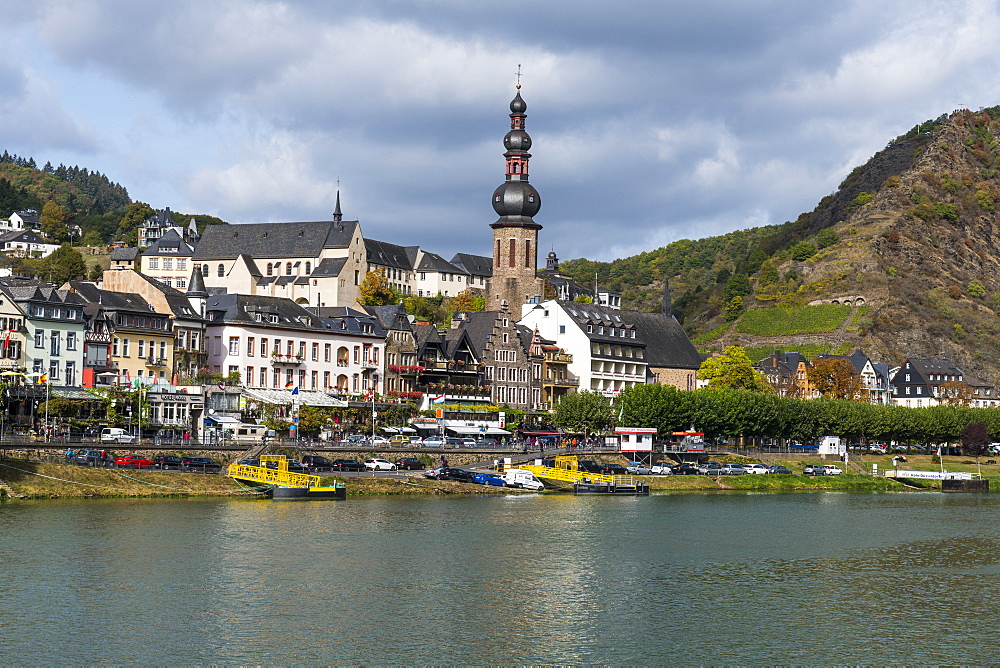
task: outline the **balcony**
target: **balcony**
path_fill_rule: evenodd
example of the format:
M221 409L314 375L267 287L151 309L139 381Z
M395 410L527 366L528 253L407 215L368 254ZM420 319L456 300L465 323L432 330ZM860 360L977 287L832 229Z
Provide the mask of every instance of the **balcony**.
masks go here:
M145 365L148 367L162 367L166 366L166 358L160 357L151 356L145 359Z
M386 367L387 372L394 372L403 375L411 376L416 375L424 371L424 367L417 365L403 365L391 364Z
M88 360L84 359L84 368L100 369L114 371L118 370L119 366L117 361L107 360Z
M546 361L562 363L572 363L573 359L572 355L564 353L553 353L547 352L543 354Z
M575 378L546 378L542 380L542 386L565 387L578 387L579 383L579 379Z
M298 355L290 355L276 354L277 353L271 355L271 365L284 365L299 366L305 361L305 357Z

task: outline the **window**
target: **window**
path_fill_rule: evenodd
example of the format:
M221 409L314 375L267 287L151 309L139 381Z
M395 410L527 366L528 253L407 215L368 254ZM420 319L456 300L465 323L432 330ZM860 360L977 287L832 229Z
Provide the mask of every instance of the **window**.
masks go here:
M305 341L299 341L298 354L299 358L305 359L306 355L306 345Z
M260 345L260 355L263 359L263 357L267 357L268 353L268 338L262 338Z
M332 360L332 344L328 343L324 345L324 362L330 363Z
M145 357L145 340L140 339L138 342L138 357Z
M248 337L247 348L247 357L253 357L255 353L255 337Z
M65 385L72 386L76 384L75 371L75 362L70 361L65 363Z
M305 274L307 275L311 274L311 263L312 262L308 261L305 264Z
M52 331L50 335L50 354L57 357L60 353L60 335L58 331Z
M37 329L34 334L34 346L37 348L44 348L45 333L44 330Z
M76 350L77 340L77 332L68 332L66 336L66 346L67 350Z
M273 345L272 354L277 355L281 354L281 339L275 339Z
M225 275L225 269L223 264L219 264L217 268L217 271L218 277L224 277Z
M323 380L323 385L324 389L328 389L331 387L330 383L330 379L331 375L329 371L324 371Z
M186 279L182 278L177 278L176 281L176 287L179 289L186 289Z
M312 353L311 357L313 361L319 361L319 343L314 342L311 347ZM313 385L315 386L315 382Z
M49 380L59 379L59 362L56 360L51 360L49 368Z
M261 367L259 374L259 387L266 387L266 367Z
M254 374L253 372L254 368L253 366L246 367L246 372L244 377L244 381L247 386L251 386L253 382Z
M516 260L516 240L513 238L509 238L509 267L513 269L516 265L515 258Z
M165 361L167 356L166 351L166 341L161 341L159 344L159 358ZM152 341L151 346L152 348Z
M186 269L186 264L187 260L184 258L178 258L177 261L177 267L176 265L177 270L181 271L185 271Z
M190 348L193 350L200 351L199 344L199 333L193 331L190 335Z
M281 384L280 369L273 369L273 388L280 388Z
M152 269L158 269L159 267L159 258L155 257L151 257L150 259L149 257L149 268Z
M129 353L130 339L126 338L121 339L122 349L122 357L129 357Z
M286 275L292 275L292 263L287 261L286 266Z
M112 355L116 357L119 356L119 343L120 341L118 337L114 337L112 347Z
M531 240L525 240L525 262L524 266L528 269L532 268L532 260L531 262L532 253Z
M271 263L267 263L266 268L266 275L268 276L272 276L273 268L273 264Z
M235 356L239 356L239 337L231 336L229 339L229 355Z
M294 353L294 341L290 339L290 340L287 341L286 352L287 356L292 356Z
M173 270L173 258L163 258L163 270Z

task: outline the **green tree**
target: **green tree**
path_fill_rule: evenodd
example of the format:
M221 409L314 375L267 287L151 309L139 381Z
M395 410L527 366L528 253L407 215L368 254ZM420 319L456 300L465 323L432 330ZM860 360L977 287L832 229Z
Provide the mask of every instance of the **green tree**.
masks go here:
M806 242L800 242L791 247L791 258L797 261L805 261L816 254L816 248L813 244Z
M359 289L361 304L369 306L382 306L395 303L396 297L390 286L385 274L384 268L368 272Z
M824 397L849 400L858 400L862 397L863 387L861 378L854 366L849 360L842 358L823 358L815 361L809 373L809 378L815 389L819 391Z
M476 311L477 300L475 294L468 288L457 295L450 300L449 305L453 313L461 311L467 312Z
M738 273L730 277L726 284L725 295L725 300L729 302L734 296L746 297L752 294L752 287L746 274Z
M816 244L819 249L824 249L838 242L839 238L838 234L831 228L825 228L818 233L816 239Z
M774 262L772 259L769 258L761 264L758 275L758 282L760 286L769 286L778 282L779 278L779 274Z
M39 223L43 234L48 240L56 242L61 242L67 239L68 233L67 226L65 221L66 217L65 213L61 207L54 202L50 201L44 204L39 219Z
M751 362L743 348L736 346L726 346L721 354L710 357L703 362L698 373L699 379L708 381L708 386L716 388L742 389L763 392L769 388L763 373L753 370Z
M39 270L40 275L46 280L56 285L60 285L64 283L87 275L87 268L82 254L67 243L64 243L43 260Z
M127 245L132 246L136 246L138 242L137 229L156 213L151 206L142 202L134 202L128 205L124 216L119 223L117 237Z
M614 424L614 411L609 401L604 395L589 391L581 391L565 396L557 405L553 414L553 420L556 425L562 427L588 435L605 431Z
M724 305L725 315L725 320L728 322L733 322L738 318L743 309L743 296L736 295L727 300Z
M100 280L103 275L103 268L100 264L95 262L91 266L91 268L88 274L88 280Z
M969 296L975 298L981 298L986 296L986 289L980 281L976 280L973 280L968 283L966 291Z
M654 426L658 431L658 436L662 438L668 436L673 432L683 429L691 422L689 408L685 393L672 386L665 386L657 384L643 384L630 387L623 391L616 400L616 405L620 407L620 416L619 423L624 426L649 428Z

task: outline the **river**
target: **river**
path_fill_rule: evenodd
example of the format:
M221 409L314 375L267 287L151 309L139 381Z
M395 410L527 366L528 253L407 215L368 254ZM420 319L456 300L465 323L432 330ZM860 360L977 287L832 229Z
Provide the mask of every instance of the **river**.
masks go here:
M244 500L106 500L9 502L0 504L0 602L0 664L15 664L552 664L781 664L992 663L998 657L990 620L997 607L1000 555L999 498L976 494L719 493L656 495L644 498L544 496L354 498L341 502L280 503Z

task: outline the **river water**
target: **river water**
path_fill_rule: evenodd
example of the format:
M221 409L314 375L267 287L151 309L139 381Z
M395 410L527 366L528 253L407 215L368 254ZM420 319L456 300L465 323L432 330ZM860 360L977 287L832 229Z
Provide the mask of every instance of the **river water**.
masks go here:
M0 505L0 664L523 664L641 664L992 663L998 658L992 615L1000 602L999 498L969 493L660 494L644 498L549 496L366 498L335 502L280 503L244 500L129 500L8 502Z

